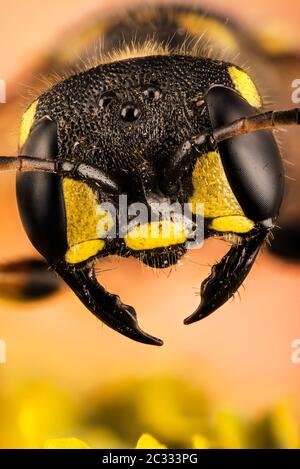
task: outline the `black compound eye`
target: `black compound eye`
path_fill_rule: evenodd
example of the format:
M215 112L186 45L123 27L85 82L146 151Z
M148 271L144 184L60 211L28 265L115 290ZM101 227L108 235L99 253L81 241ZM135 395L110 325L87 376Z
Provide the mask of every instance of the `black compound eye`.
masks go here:
M100 96L99 103L100 108L104 108L108 106L112 103L112 101L116 99L116 95L115 92L111 91L106 91Z
M162 92L159 87L158 87L154 85L150 85L146 87L145 87L143 91L144 96L148 98L149 100L156 101L160 99L162 95Z
M121 118L126 122L133 122L140 118L141 112L140 108L136 106L136 105L132 103L129 103L122 107L121 114Z
M282 159L274 137L271 131L262 130L229 139L219 143L218 146L226 176L235 196L247 217L256 222L275 218L278 214L283 196L284 182ZM238 93L231 89L223 86L214 86L207 92L205 100L207 105L213 129L226 125L240 118L254 115L257 111L244 100Z
M62 179L59 175L35 172L17 173L17 180L16 184L18 207L23 224L29 238L34 246L48 261L53 262L62 258L67 250L66 225L65 209L62 186ZM43 159L52 159L57 156L58 152L57 137L57 127L54 121L47 118L42 118L32 129L26 142L21 150L21 155L36 157Z

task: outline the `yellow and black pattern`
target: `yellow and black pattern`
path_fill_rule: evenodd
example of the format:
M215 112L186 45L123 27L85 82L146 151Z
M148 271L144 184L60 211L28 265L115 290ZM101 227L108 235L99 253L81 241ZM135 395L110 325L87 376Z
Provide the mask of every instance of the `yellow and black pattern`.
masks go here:
M63 179L63 189L67 222L67 236L69 249L66 254L65 258L68 263L73 264L82 262L97 255L105 246L105 242L101 237L110 230L113 224L113 220L108 212L102 209L92 189L86 183L67 178Z
M50 81L50 87L37 98L24 114L20 135L20 151L44 159L55 159L55 171L22 175L17 180L18 205L25 229L32 243L52 267L66 282L89 310L108 325L131 339L154 345L162 345L162 341L141 331L133 308L122 303L119 297L105 291L96 278L95 260L108 255L131 256L154 268L163 268L175 265L191 246L186 221L157 208L158 221L148 217L139 224L131 217L128 232L101 206L102 201L111 203L116 213L120 210L119 197L126 194L129 203L142 204L150 216L155 204L166 203L169 209L174 202L180 206L182 216L186 203L191 209L191 223L204 227L203 237L217 236L231 240L232 246L222 260L213 266L212 273L201 285L201 303L194 313L185 320L186 325L207 316L221 306L234 294L248 274L265 240L276 222L283 190L283 174L280 153L271 131L250 132L237 136L235 120L240 119L246 131L245 119L266 109L258 79L244 64L244 57L251 58L256 53L246 35L217 15L209 14L197 7L168 5L159 7L142 7L110 16L95 18L77 34L64 41L64 46L50 57L49 66L58 73ZM213 139L213 131L225 126L234 130L224 141ZM114 235L104 236L113 228L118 228Z
M208 51L207 45L213 45L214 51L227 49L228 54L238 49L238 33L227 24L223 19L209 15L197 8L178 7L140 8L122 16L109 17L100 22L95 21L78 37L68 41L56 58L61 65L73 62L73 57L85 49L90 50L94 40L101 40L103 45L102 56L95 59L100 63L109 63L146 57L181 55L194 57L206 55ZM198 203L204 204L204 216L210 220L209 228L218 232L228 232L245 233L252 230L254 225L244 214L227 181L220 157L217 151L210 151L198 159L192 173L192 183L193 191L189 198L193 212ZM97 235L97 225L102 215L99 211L100 206L96 196L85 183L64 178L63 189L66 213L68 248L65 259L70 263L79 263L93 257L105 248L105 242ZM167 237L160 235L153 239L150 234L156 227L145 226L124 238L128 248L134 251L163 247L184 243L186 239L184 230L177 235L172 232L174 227L170 227L172 234ZM224 63L223 75L227 74L226 83L234 88L251 106L259 109L262 105L261 97L250 75L237 65ZM36 99L24 114L20 135L20 148L24 145L34 121L38 103ZM134 152L143 154L143 149L136 146ZM197 101L197 93L193 100L201 107L201 98ZM44 117L44 111L40 111L38 118ZM111 227L112 222L108 217L107 226Z

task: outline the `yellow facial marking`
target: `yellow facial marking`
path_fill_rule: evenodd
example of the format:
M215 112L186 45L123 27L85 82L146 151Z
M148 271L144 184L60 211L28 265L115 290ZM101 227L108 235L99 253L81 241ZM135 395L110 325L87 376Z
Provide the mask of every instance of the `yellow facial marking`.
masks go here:
M90 240L92 241L87 241L70 247L67 252L65 256L65 260L69 263L74 264L84 261L96 255L100 251L104 248L105 244L104 240Z
M216 231L223 232L246 233L250 231L254 228L254 222L250 220L244 216L224 216L226 217L221 217L213 219L209 227Z
M227 48L231 50L236 50L238 46L237 42L233 34L226 25L215 19L207 17L194 13L185 13L178 16L177 20L179 27L186 29L188 33L189 33L199 38L204 32L204 40L212 41L221 44L223 48Z
M246 72L241 70L234 66L231 66L228 68L228 72L233 83L235 88L248 103L253 107L258 108L262 106L261 98L256 87L254 83L250 77Z
M135 250L144 250L162 247L167 247L172 245L181 244L185 242L187 238L187 231L182 223L167 221L155 222L144 224L136 227L125 236L125 242L128 248Z
M65 257L67 262L74 263L81 262L97 254L97 252L103 249L106 242L99 238L114 225L111 215L106 211L101 208L93 191L88 185L83 182L73 180L68 178L64 178L63 183L63 189L67 221L67 237L69 249Z
M22 147L25 143L27 139L33 124L35 116L38 103L38 100L35 100L29 107L25 112L23 115L22 120L20 131L19 142L19 147L22 148Z
M195 165L192 176L192 181L194 189L194 192L192 196L189 200L192 206L191 208L193 213L198 213L197 206L202 207L198 204L204 204L204 217L209 218L232 215L239 215L243 216L243 212L234 195L229 185L221 160L219 153L215 152L210 152L205 155L200 156Z

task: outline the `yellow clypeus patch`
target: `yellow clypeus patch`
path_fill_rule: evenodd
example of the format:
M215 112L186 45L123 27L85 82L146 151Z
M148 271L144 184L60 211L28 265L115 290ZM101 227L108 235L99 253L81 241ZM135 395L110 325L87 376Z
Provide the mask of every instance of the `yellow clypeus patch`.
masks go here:
M204 206L204 217L209 218L234 215L244 215L242 210L235 197L230 187L218 152L210 152L199 157L195 165L192 176L192 180L194 192L189 201L193 213L198 213L202 203Z
M254 222L244 216L226 216L213 219L208 227L216 231L223 232L246 233L250 231L254 228Z
M173 245L184 243L187 238L187 231L182 223L167 221L158 221L156 222L148 223L136 227L127 234L124 239L127 247L133 250L142 250L153 249L161 247L167 247Z
M221 45L223 49L226 48L230 50L235 50L238 48L238 44L234 35L230 29L227 26L216 19L207 17L200 14L194 13L183 13L178 16L177 20L179 27L186 29L187 32L197 37L201 37L204 32L204 40L212 41Z
M37 107L38 103L38 100L35 100L28 108L23 115L22 120L20 131L19 140L19 147L22 148L26 141L33 125Z
M94 256L105 247L105 241L99 238L114 225L111 215L106 211L101 208L93 191L86 183L67 178L63 179L63 191L66 211L67 225L67 238L69 248L65 257L66 261L74 264L88 259Z
M234 66L230 66L228 69L228 72L233 83L235 88L248 103L253 107L258 108L262 106L262 101L256 86L250 76L244 71Z

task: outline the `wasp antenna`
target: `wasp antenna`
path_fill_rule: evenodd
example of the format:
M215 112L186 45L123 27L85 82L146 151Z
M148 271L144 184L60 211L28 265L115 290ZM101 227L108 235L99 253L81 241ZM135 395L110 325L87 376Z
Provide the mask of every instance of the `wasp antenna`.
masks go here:
M14 171L27 172L48 172L75 179L93 182L100 186L103 190L115 193L119 191L118 184L114 181L102 171L96 167L85 163L74 163L70 161L48 160L26 156L11 157L3 156L0 159L0 172Z
M194 144L197 146L204 143L209 138L216 143L238 136L261 130L272 129L278 128L282 126L295 125L300 125L300 109L298 108L282 111L270 111L239 119L227 125L220 127L209 133L205 133L194 138Z
M6 156L2 156L0 159L0 172L16 171L20 171L22 172L27 171L31 171L36 172L34 171L47 172L56 172L55 167L55 162L48 160L41 159L24 156L12 157Z
M175 152L171 155L162 171L162 178L161 187L164 193L171 194L176 191L178 182L183 174L193 161L193 157L197 157L207 145L215 147L218 143L228 139L261 130L274 129L284 126L300 124L300 107L283 111L270 111L247 117L243 117L221 127L211 130L205 131L197 136L193 137L181 144Z

